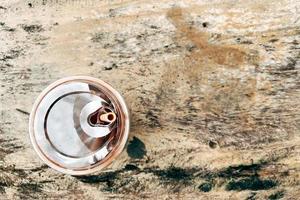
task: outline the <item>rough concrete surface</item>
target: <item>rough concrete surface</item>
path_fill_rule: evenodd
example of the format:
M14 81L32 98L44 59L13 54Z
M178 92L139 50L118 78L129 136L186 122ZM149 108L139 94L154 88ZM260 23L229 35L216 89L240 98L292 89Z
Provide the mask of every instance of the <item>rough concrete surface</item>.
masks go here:
M300 44L300 0L188 0L182 1L156 0L72 0L0 0L0 89L1 93L0 118L0 199L249 199L300 199ZM123 94L131 111L131 129L129 141L123 153L111 166L98 174L84 177L75 177L58 173L49 168L38 159L30 144L28 130L28 119L34 100L45 87L57 79L72 75L87 75L99 78L111 84Z

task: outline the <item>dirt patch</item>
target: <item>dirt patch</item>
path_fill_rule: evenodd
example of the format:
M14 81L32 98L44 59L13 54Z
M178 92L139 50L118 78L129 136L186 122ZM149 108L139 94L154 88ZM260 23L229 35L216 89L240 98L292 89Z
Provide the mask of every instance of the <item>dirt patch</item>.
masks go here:
M214 45L209 43L207 34L198 30L192 26L188 25L184 18L183 10L180 8L173 8L167 12L167 16L172 22L177 29L177 33L179 37L184 38L191 41L197 48L201 52L194 52L189 56L197 62L202 62L206 61L222 65L226 65L232 67L237 67L245 62L246 58L246 52L236 47L220 45ZM204 27L207 27L206 23ZM193 70L195 69L190 69Z

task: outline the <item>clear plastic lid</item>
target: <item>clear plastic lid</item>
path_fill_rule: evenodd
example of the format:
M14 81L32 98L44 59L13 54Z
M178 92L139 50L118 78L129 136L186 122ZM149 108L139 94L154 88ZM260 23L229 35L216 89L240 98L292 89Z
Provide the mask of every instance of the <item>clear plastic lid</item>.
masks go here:
M31 113L30 120L30 134L33 145L38 154L45 163L57 170L61 172L76 175L80 175L92 173L98 171L110 163L123 149L128 137L129 127L129 118L127 108L123 99L117 91L107 84L100 80L89 77L72 77L59 80L48 87L43 92L38 98Z

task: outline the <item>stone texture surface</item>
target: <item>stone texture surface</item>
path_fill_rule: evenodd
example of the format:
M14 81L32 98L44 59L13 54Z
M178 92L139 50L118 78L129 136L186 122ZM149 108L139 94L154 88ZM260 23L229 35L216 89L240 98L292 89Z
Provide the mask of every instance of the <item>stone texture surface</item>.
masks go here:
M300 0L226 0L146 1L122 0L73 0L0 0L0 85L1 97L0 112L0 187L1 199L228 199L300 199L300 60ZM132 124L130 138L126 149L114 163L104 171L87 177L74 177L57 173L46 166L39 160L30 145L27 127L30 110L37 95L50 83L60 78L72 75L88 75L99 78L111 84L123 94L131 110Z

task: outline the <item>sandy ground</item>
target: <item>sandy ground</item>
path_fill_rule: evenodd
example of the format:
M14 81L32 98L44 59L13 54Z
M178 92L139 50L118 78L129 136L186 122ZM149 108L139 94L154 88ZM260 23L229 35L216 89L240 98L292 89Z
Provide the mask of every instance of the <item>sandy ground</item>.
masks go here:
M228 0L145 1L123 0L102 1L90 0L0 0L0 113L0 199L190 199L300 199L300 60L300 0L259 1L251 0L238 1ZM109 168L92 176L74 177L55 172L40 161L31 147L28 132L28 119L34 100L47 85L60 78L72 75L87 75L99 78L111 84L121 92L130 108L132 122L129 142L124 152Z

